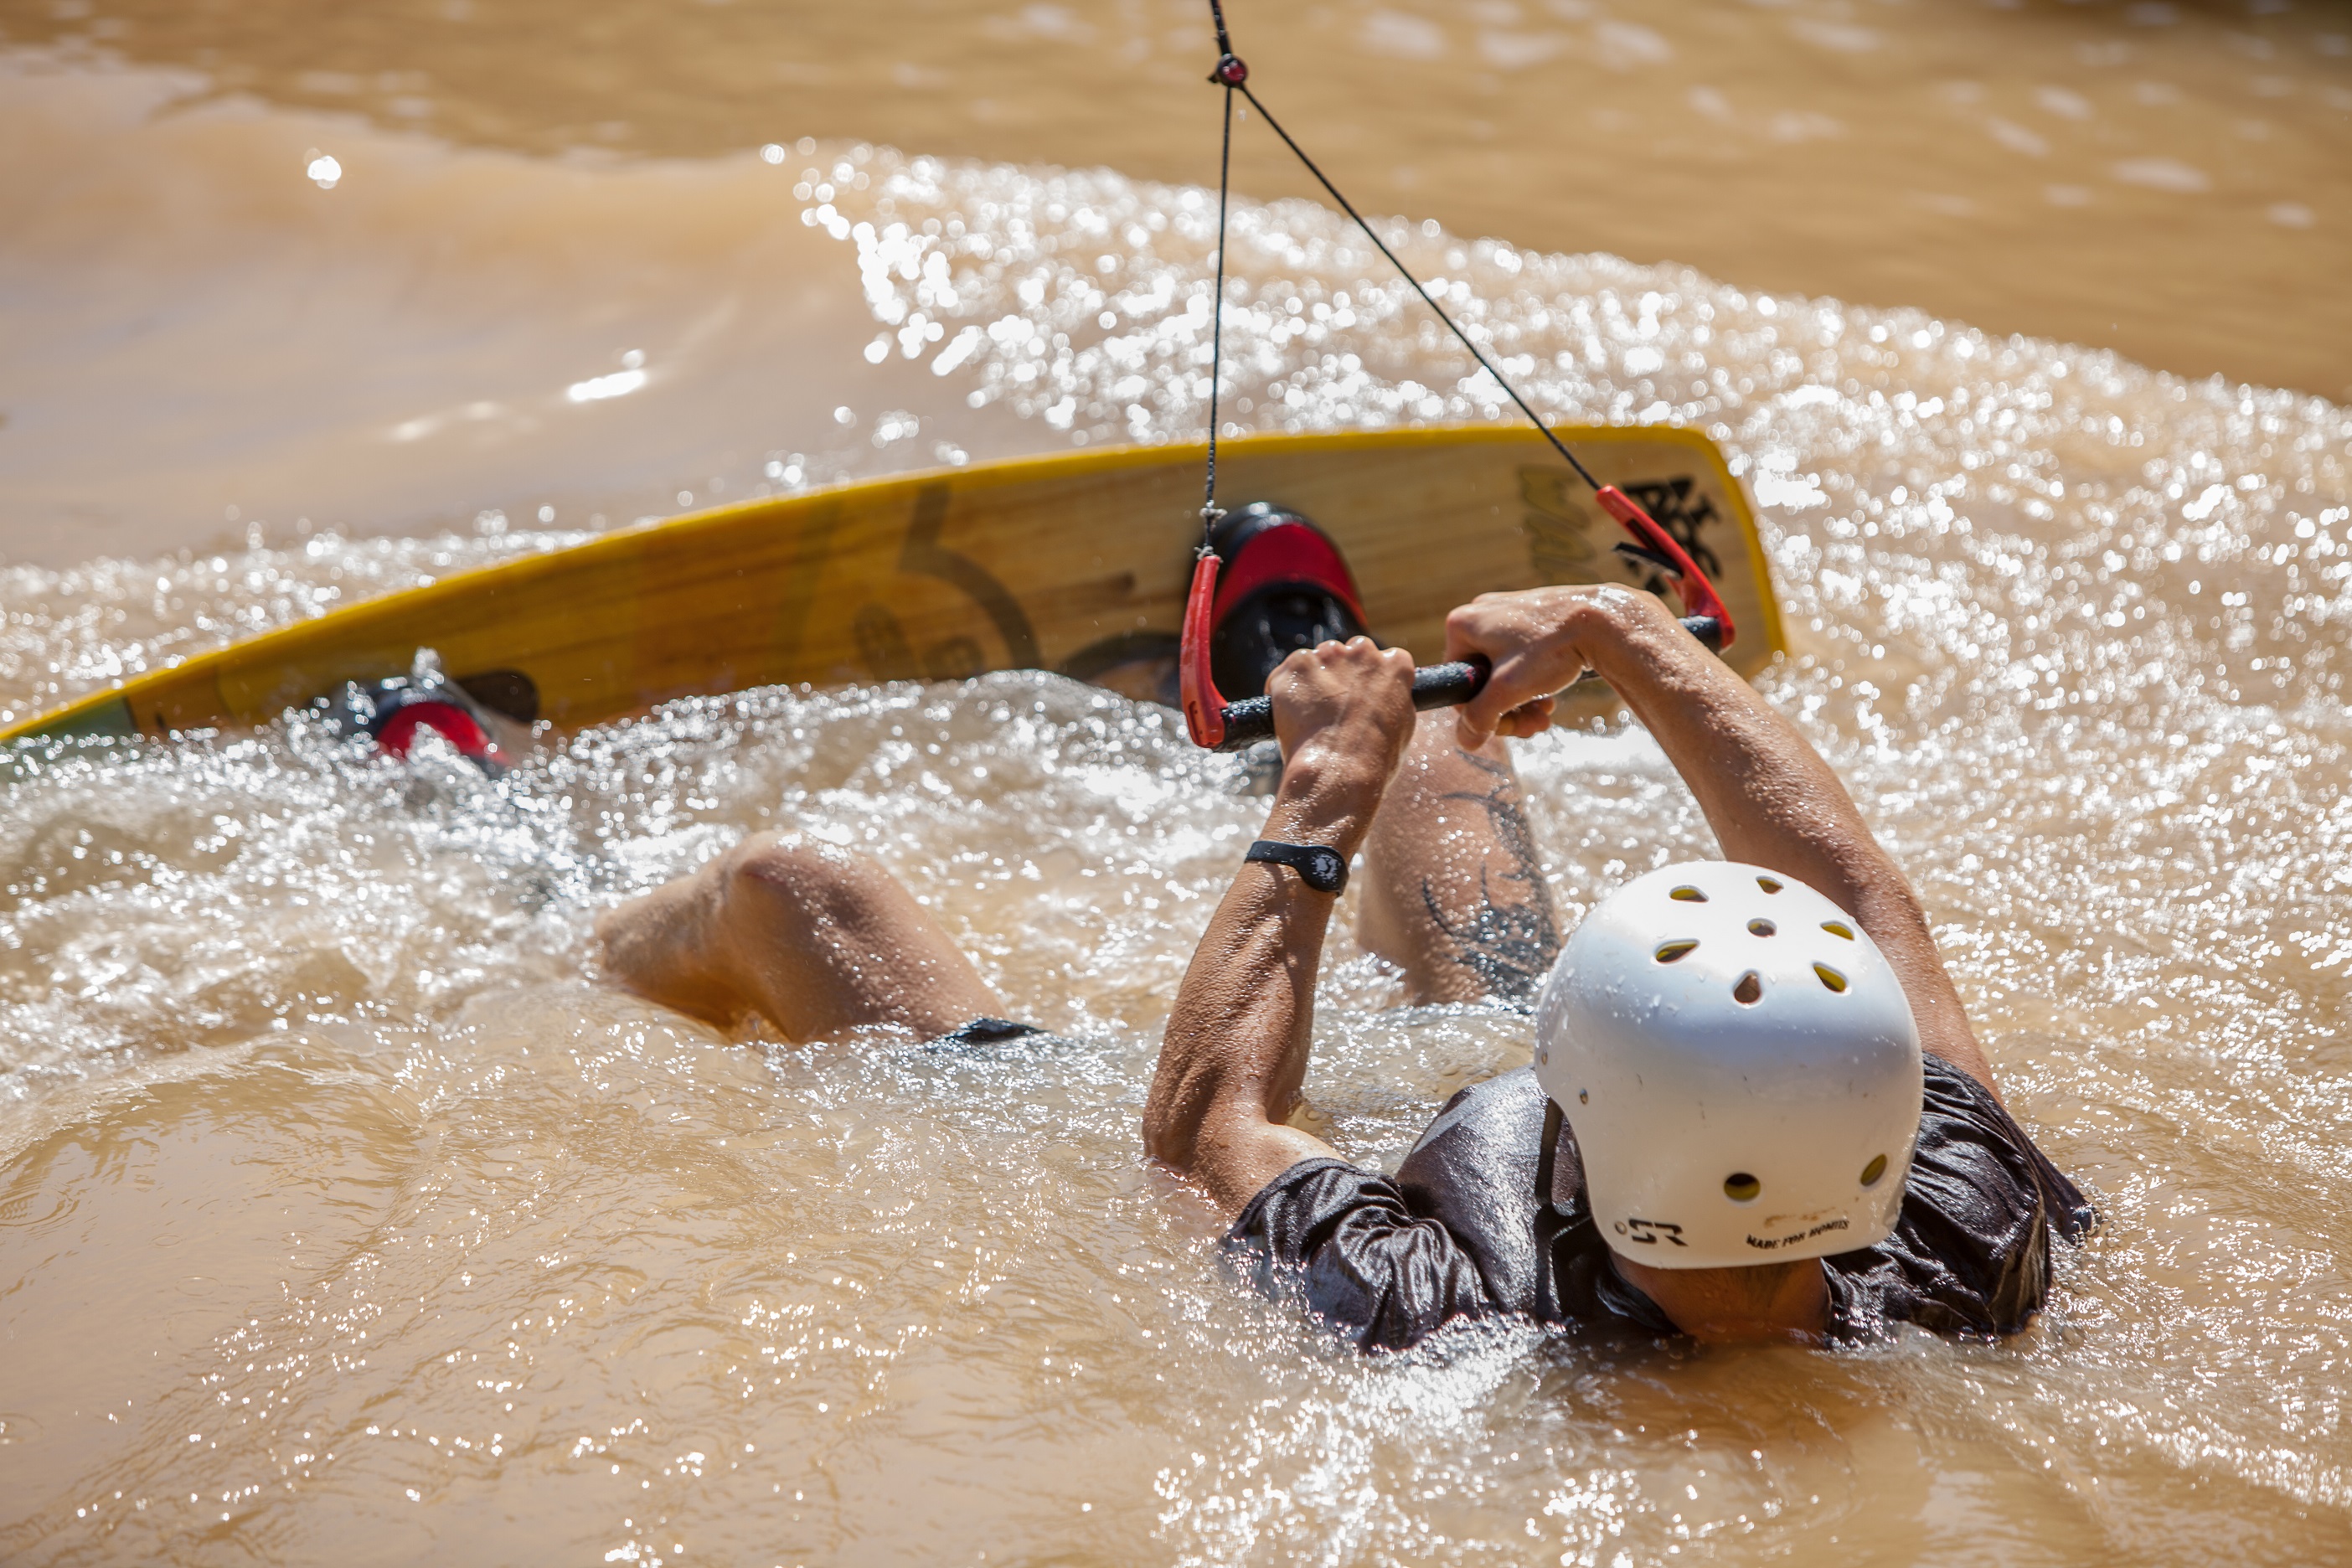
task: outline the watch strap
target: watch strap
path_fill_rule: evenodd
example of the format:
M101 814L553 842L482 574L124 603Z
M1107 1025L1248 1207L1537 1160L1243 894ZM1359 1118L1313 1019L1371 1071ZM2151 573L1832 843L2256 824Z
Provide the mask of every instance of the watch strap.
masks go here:
M1245 861L1278 864L1294 868L1307 886L1318 891L1337 895L1346 888L1349 871L1345 858L1328 847L1262 839L1254 842L1244 857Z

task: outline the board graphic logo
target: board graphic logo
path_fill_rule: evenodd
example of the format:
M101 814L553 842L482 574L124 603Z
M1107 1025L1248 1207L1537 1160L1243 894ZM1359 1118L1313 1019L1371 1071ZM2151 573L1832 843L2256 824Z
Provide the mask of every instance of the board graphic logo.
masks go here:
M1655 568L1612 554L1617 530L1584 501L1582 484L1572 474L1554 468L1528 467L1519 469L1523 518L1533 568L1540 580L1552 583L1593 581L1610 564L1633 573L1637 585L1664 597L1672 585ZM1710 498L1696 491L1696 478L1687 475L1626 484L1622 489L1678 542L1710 579L1720 579L1721 561L1705 539L1709 529L1722 521Z
M1720 560L1704 541L1701 531L1719 518L1710 500L1703 495L1693 498L1694 478L1681 475L1668 479L1624 485L1622 489L1685 548L1699 569L1712 580L1722 576Z
M897 563L900 572L945 581L972 600L989 618L1005 646L1008 668L1038 668L1042 662L1036 636L1026 614L1013 595L980 562L940 543L951 500L949 485L935 482L919 489ZM969 636L952 636L929 645L919 655L898 616L884 605L869 604L856 611L851 630L862 658L877 679L954 679L973 677L989 668L982 647Z

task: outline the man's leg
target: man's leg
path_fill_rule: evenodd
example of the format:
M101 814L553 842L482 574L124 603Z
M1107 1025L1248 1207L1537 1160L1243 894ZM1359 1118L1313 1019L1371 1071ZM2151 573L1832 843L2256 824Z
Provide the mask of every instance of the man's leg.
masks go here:
M1458 746L1454 714L1443 710L1421 715L1404 760L1387 791L1364 848L1363 902L1358 934L1367 947L1402 967L1415 1002L1498 1000L1531 1003L1559 950L1559 929L1524 812L1519 786L1502 738L1471 752Z
M897 1026L924 1037L941 1036L1003 1009L998 1000L929 913L884 869L849 850L769 835L751 837L700 869L605 914L596 925L607 971L620 984L665 1005L725 1026L750 1013L761 1014L794 1042L827 1037L863 1025Z

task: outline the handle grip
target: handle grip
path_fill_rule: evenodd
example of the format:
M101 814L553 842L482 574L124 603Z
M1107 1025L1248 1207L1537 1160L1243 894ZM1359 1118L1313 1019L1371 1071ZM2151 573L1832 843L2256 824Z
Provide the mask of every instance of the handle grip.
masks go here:
M1419 710L1457 706L1477 696L1491 671L1485 658L1475 656L1471 659L1421 668L1415 670L1412 687L1413 706ZM1271 699L1261 695L1229 704L1223 708L1224 738L1214 749L1220 752L1236 751L1274 737ZM1720 652L1723 641L1721 622L1712 616L1692 616L1680 618L1685 628L1711 651ZM1589 668L1579 677L1577 684L1601 679Z
M1466 661L1452 662L1416 668L1412 680L1412 700L1416 710L1424 710L1458 705L1474 698L1485 684L1490 668L1482 658ZM1213 749L1222 752L1234 751L1275 737L1271 700L1261 695L1232 703L1223 709L1224 739Z

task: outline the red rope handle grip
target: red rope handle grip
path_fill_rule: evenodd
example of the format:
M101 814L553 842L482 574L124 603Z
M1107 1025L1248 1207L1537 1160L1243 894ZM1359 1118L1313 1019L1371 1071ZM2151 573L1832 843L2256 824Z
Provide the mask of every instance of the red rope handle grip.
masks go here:
M1599 488L1595 493L1600 503L1642 546L1675 563L1677 593L1685 616L1713 618L1720 628L1718 650L1731 647L1735 634L1732 619L1717 591L1680 542L1613 484Z
M1221 562L1214 552L1204 548L1198 558L1187 602L1181 634L1180 663L1181 700L1191 739L1201 748L1213 750L1225 739L1224 700L1214 685L1212 671L1212 642L1216 585Z

